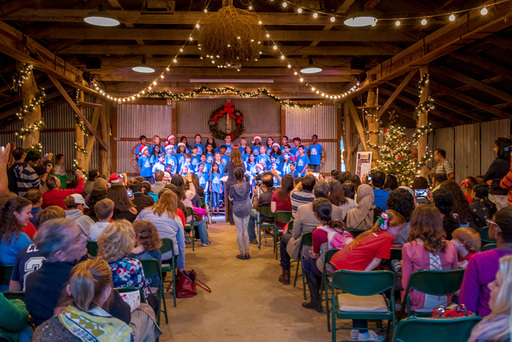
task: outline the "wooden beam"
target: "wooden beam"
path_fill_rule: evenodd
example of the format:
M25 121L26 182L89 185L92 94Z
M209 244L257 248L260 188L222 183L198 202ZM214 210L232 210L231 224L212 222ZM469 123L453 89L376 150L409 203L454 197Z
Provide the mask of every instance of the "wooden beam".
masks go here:
M337 165L336 169L341 172L342 155L342 151L339 149L341 140L344 139L343 122L343 118L342 105L343 104L340 103L336 104L336 128L337 140L337 144L336 151L337 149L336 158L337 162L336 165Z
M21 93L23 100L23 105L26 107L35 96L38 91L38 89L34 75L33 71L27 77L24 82L21 86ZM33 125L41 120L41 106L39 105L30 113L25 114L23 117L23 126ZM28 148L39 143L40 131L36 130L22 137L22 148ZM18 70L21 66L21 63L17 62L17 66Z
M379 120L400 93L401 93L404 88L409 82L416 72L416 70L413 70L409 72L409 73L402 81L398 87L395 90L384 104L379 110L377 114L377 117Z
M512 79L512 69L507 68L502 65L489 60L489 59L485 58L475 55L468 56L463 54L457 53L453 53L450 55L462 61L476 65L481 68L483 68L495 74L498 74L504 76L509 79Z
M368 77L359 90L345 97L342 101L345 101L385 82L396 78L420 65L424 65L456 50L461 46L486 37L495 32L503 30L512 25L512 20L508 20L512 14L512 2L506 2L499 4L495 4L493 0L486 2L493 7L493 14L485 16L480 15L480 9L476 9L469 12L460 17L455 21L443 27L410 46L393 57L371 69L367 73Z
M94 135L89 135L86 148L87 154L85 157L84 170L90 171L89 170L89 168L93 150L96 139ZM104 115L102 107L95 107L92 118L91 123L92 127L96 129L100 134L101 136L101 131L98 127L99 119L100 115Z
M108 176L110 175L111 165L113 164L113 160L111 158L109 134L110 130L110 122L112 103L106 103L104 107L102 107L102 114L100 114L100 127L99 131L102 138L107 144L109 148L107 150L103 149L99 149L99 166L100 174Z
M352 125L349 112L348 105L348 101L340 105L343 105L343 110L344 126L345 124L343 135L344 149L345 147L344 154L344 158L345 162L346 170L347 171L351 172L352 168Z
M96 138L100 144L103 149L107 149L107 145L99 135L95 128L93 127L85 117L82 112L73 101L69 96L59 81L52 76L48 75L50 79L55 85L61 94L72 108L79 118L83 121L85 125L89 130Z
M356 109L352 101L348 101L348 107L349 113L356 128L357 132L359 135L365 151L368 151L368 147L367 147L364 129Z
M491 77L479 81L481 82L487 85L488 85L503 81L507 79L505 76L501 75ZM455 88L456 91L463 92L468 90L473 89L473 87L469 85L465 85Z
M366 104L367 109L370 116L368 119L369 144L377 146L379 145L380 127L379 121L376 116L377 115L378 97L378 93L373 89L369 89ZM379 149L369 146L372 156L373 160L376 161L379 159Z
M418 139L418 147L417 145L418 153L418 161L422 160L426 156L427 152L427 141L428 133L425 131L421 133ZM428 124L428 118L429 110L421 110L418 115L417 122L417 128L426 127ZM420 95L419 104L426 102L429 98L431 93L430 86L431 82L429 81L424 83L424 85ZM428 65L424 65L419 68L420 77L421 79L424 75L428 75L429 73Z

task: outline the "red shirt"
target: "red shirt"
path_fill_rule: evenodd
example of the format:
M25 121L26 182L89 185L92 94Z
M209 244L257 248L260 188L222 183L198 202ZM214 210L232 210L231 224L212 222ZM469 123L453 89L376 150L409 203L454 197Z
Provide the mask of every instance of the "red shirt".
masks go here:
M36 229L33 224L29 221L28 221L26 226L22 228L22 231L28 235L32 240L33 238L33 237L36 233Z
M352 248L353 242L340 250L334 254L330 262L337 270L344 269L342 270L364 271L369 264L374 258L389 259L390 257L390 251L394 237L392 234L386 231L383 231L378 233L372 233L362 239L356 247Z
M181 220L181 221L183 225L184 227L186 223L185 219L185 216L182 210L181 209L177 209L177 214Z
M276 204L276 211L292 211L292 206L291 202L290 197L291 196L287 195L285 201L280 200L278 195L278 191L274 191L273 196L272 194L271 202L275 202ZM277 225L283 229L286 224L286 222L279 222L278 220Z
M49 206L55 205L60 207L65 210L69 209L64 204L64 199L68 196L76 193L81 195L84 190L84 178L79 178L77 187L73 189L57 189L48 191L42 194L43 202L42 208L44 209Z

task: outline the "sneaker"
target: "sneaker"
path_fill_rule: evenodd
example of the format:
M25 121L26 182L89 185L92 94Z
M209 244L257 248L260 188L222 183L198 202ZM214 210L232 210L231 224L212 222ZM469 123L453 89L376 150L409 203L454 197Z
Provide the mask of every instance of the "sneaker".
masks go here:
M350 332L350 338L354 340L357 340L359 335L359 330L355 329L352 329Z
M202 243L202 247L206 247L211 244L209 243L211 242L206 242L208 243Z
M187 244L191 244L192 242L190 237L187 233L185 236L185 243Z
M385 336L381 336L377 334L373 331L369 331L366 333L362 333L360 332L358 336L358 341L378 341L380 342L385 340Z
M245 256L241 254L240 254L235 257L241 260L244 260L245 258Z
M252 239L254 240L250 240L250 244L256 244L257 246L258 242L257 239Z

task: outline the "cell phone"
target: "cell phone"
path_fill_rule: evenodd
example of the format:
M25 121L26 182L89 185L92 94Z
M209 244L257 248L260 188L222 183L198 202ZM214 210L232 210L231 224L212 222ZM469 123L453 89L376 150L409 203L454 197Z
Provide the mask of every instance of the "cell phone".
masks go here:
M1 150L4 151L5 151L5 146L1 146Z
M509 152L510 151L510 147L506 147L505 146L504 151Z
M429 203L428 196L428 189L417 189L415 190L416 202L419 203Z
M319 176L319 173L315 172L313 172L312 175L316 178L320 177Z
M120 172L118 175L120 178L124 178L124 177Z
M48 153L47 152L44 156L45 160L48 156Z
M127 196L131 198L132 196L133 198L133 191L129 189L127 189Z

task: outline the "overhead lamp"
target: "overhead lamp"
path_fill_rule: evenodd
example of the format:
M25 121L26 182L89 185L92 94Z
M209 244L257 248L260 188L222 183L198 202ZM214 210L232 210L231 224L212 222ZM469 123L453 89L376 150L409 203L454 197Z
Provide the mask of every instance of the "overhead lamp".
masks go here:
M156 70L146 64L146 60L144 55L141 62L139 65L132 67L132 70L139 73L152 73Z
M103 5L100 3L98 10L93 12L88 13L84 20L86 23L97 26L106 27L112 27L120 25L120 21L114 16L107 13Z
M350 27L358 27L375 26L378 20L370 13L364 10L363 1L361 0L360 1L359 11L351 14L345 19L344 24Z
M310 56L308 65L300 69L301 74L302 73L309 74L318 73L324 70L322 68L318 66L313 64L312 58Z

